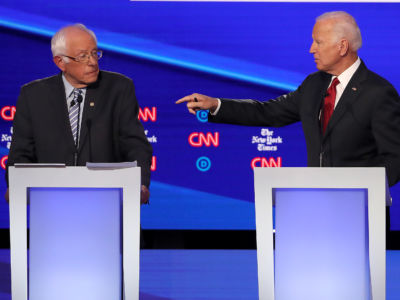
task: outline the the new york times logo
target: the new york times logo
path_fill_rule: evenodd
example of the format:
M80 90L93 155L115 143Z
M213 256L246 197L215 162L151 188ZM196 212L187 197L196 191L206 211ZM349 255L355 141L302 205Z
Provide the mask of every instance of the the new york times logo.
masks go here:
M283 139L279 136L274 136L274 131L267 128L262 128L260 132L261 136L252 136L252 144L257 144L257 150L260 151L277 151L278 149L278 144L282 144L283 143Z

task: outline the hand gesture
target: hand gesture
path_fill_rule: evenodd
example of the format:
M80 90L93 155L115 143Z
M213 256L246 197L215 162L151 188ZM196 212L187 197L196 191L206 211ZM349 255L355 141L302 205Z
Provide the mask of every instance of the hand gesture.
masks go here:
M186 96L176 101L176 104L178 104L186 102L186 105L190 113L194 114L195 115L198 110L209 110L213 112L217 109L218 105L218 99L204 95L196 93L194 93L194 94Z

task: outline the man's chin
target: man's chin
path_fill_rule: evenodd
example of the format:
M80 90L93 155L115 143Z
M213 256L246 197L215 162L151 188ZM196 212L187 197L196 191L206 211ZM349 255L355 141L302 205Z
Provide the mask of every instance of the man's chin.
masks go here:
M316 64L316 68L321 71L323 71L323 70L321 66L317 61Z
M86 76L85 83L88 84L88 85L93 83L97 81L99 73L100 72L96 72L94 73L90 73Z

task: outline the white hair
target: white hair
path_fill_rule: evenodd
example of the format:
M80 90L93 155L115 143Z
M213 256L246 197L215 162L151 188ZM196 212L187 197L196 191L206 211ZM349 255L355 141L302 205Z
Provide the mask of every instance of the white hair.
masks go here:
M345 38L349 42L349 46L351 50L355 52L361 48L362 44L361 32L353 16L352 16L346 12L342 11L335 11L329 12L323 14L316 18L316 21L330 20L334 20L333 29L336 35L337 39Z
M79 23L69 25L62 28L55 33L51 40L51 49L53 57L65 54L66 50L66 33L67 29L71 28L71 27L79 29L87 33L95 40L95 41L97 45L97 39L95 33L84 25ZM68 58L62 58L67 62L69 61Z

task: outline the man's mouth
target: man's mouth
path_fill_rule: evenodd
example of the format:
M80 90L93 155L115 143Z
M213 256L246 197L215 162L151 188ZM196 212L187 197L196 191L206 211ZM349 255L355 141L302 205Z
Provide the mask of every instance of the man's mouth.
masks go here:
M93 70L86 73L88 75L94 75L92 74L97 73L97 70Z

